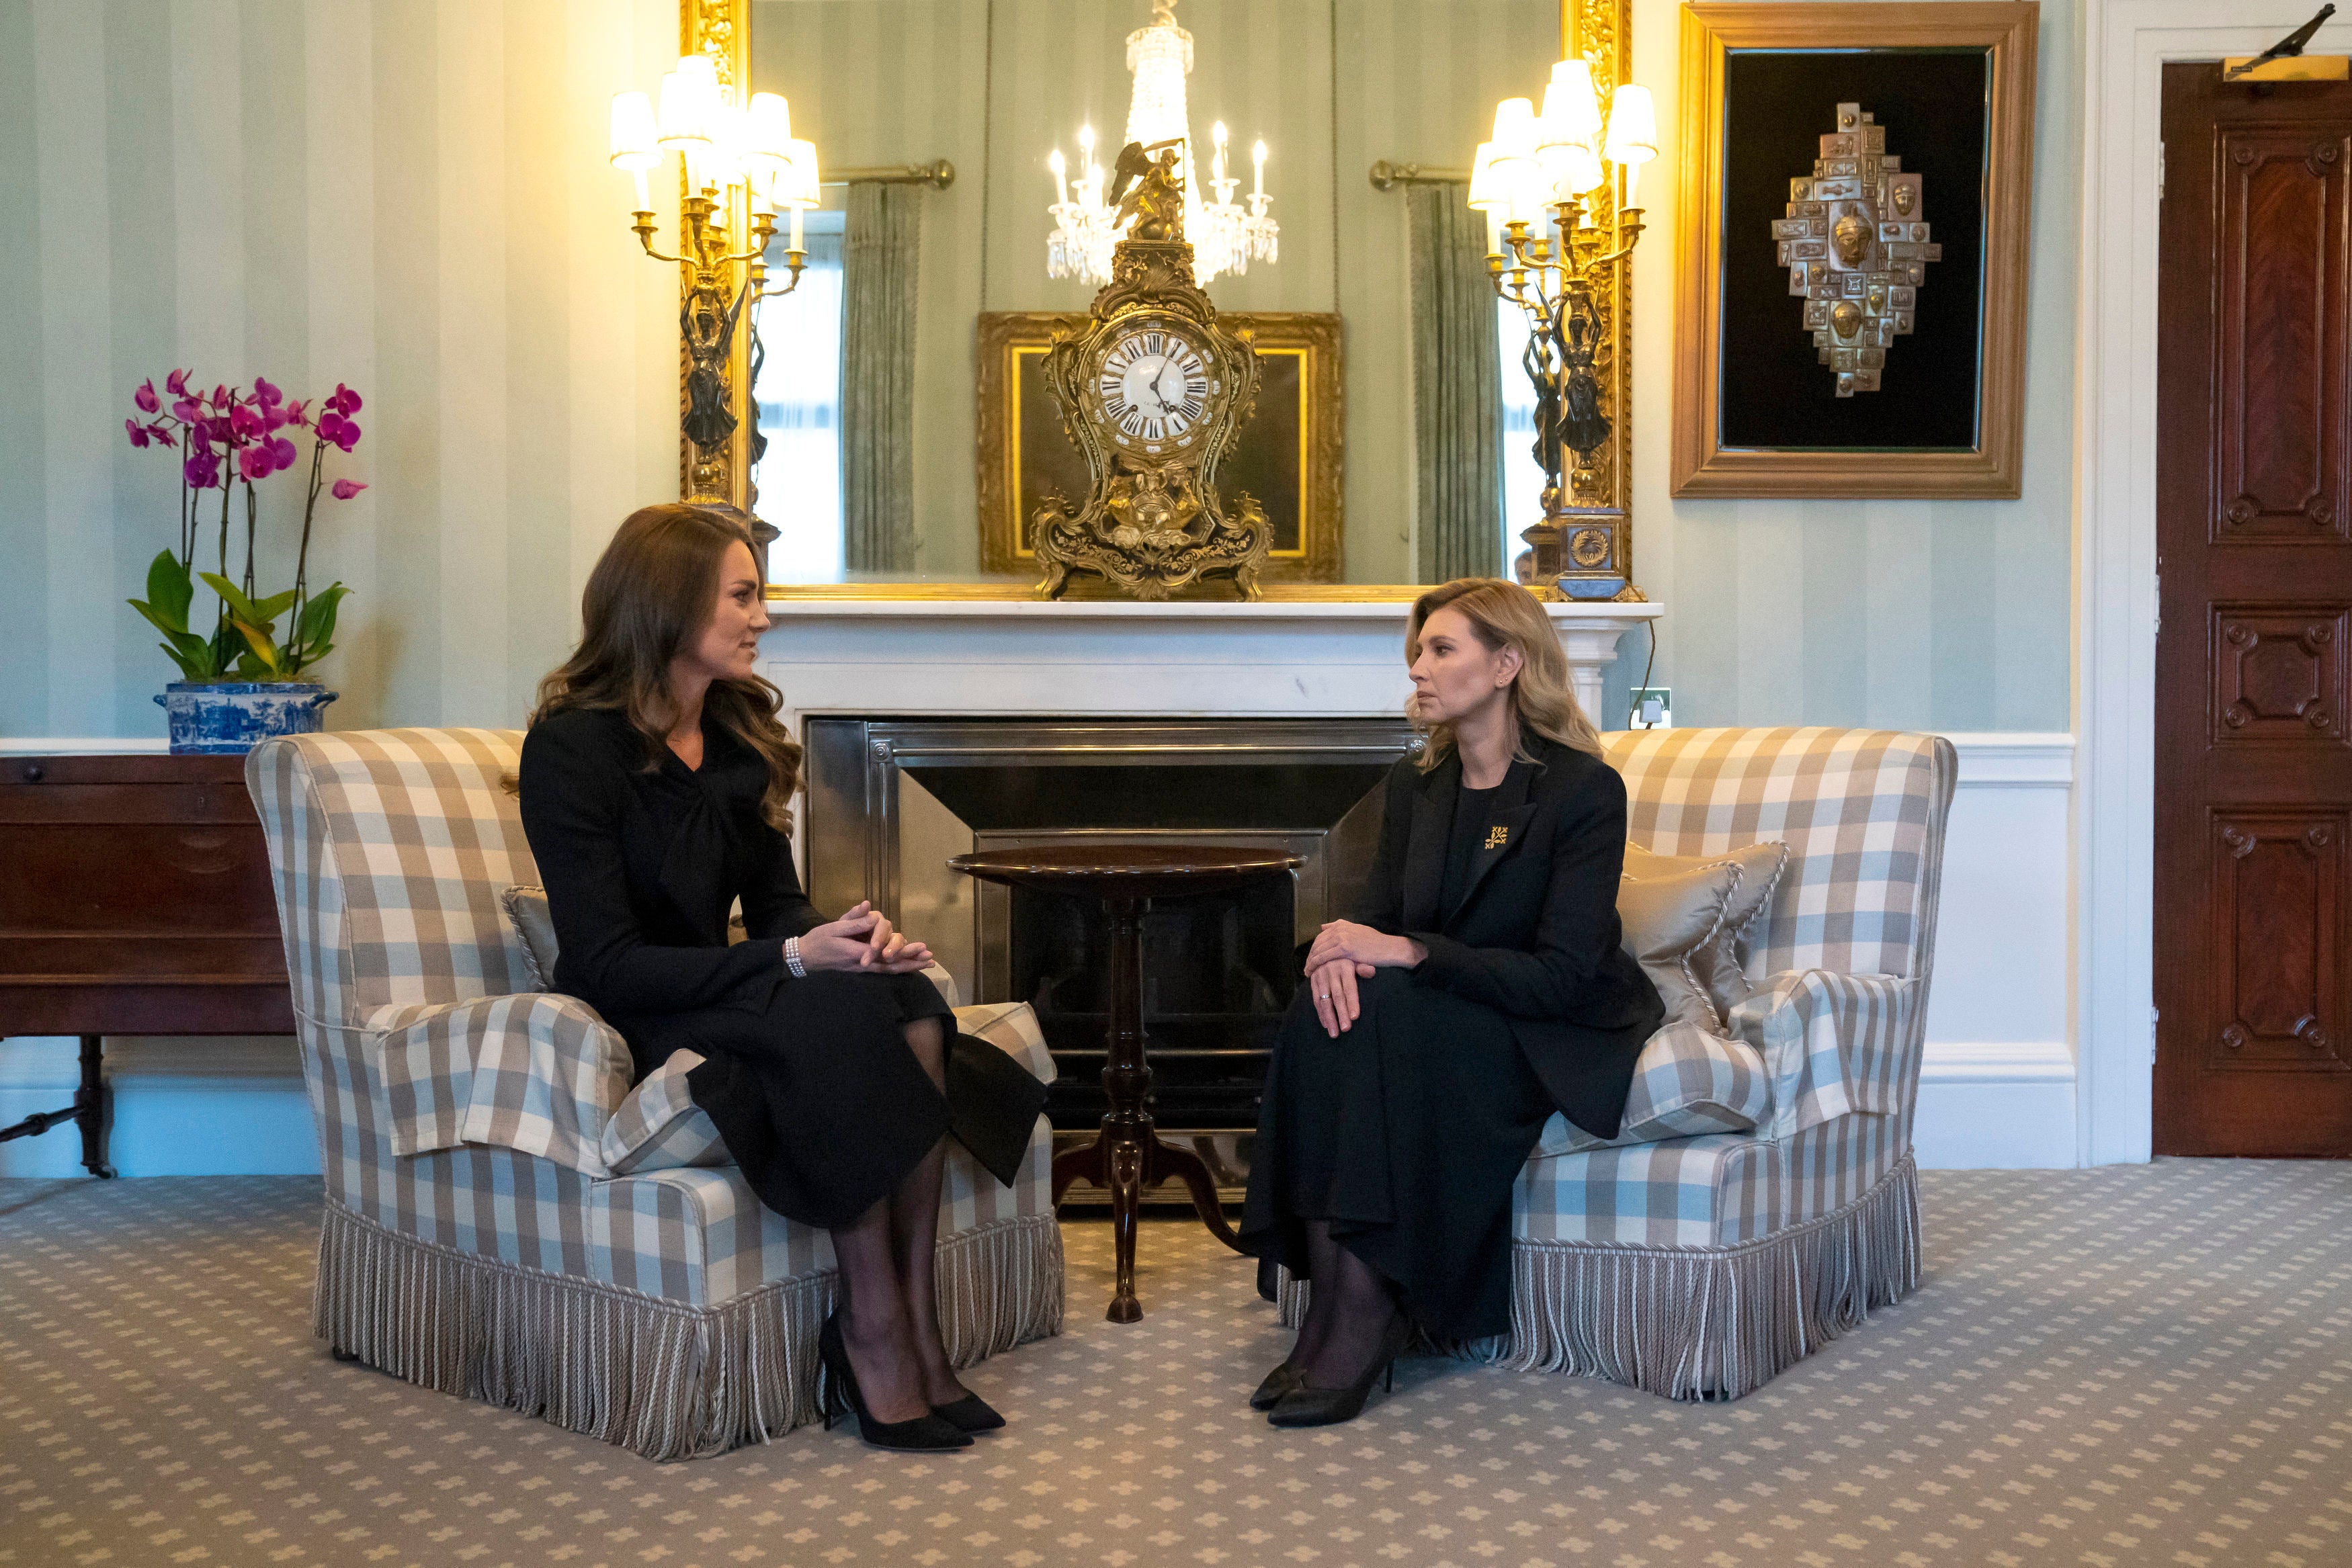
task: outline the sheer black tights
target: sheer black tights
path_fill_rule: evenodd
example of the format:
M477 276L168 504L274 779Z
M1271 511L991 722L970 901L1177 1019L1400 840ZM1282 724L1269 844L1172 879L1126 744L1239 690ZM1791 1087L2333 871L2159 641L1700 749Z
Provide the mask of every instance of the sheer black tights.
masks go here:
M1311 1387L1343 1388L1360 1379L1377 1355L1398 1308L1391 1290L1379 1273L1331 1237L1328 1222L1315 1219L1306 1224L1311 1286L1308 1310L1290 1360Z
M878 1201L848 1226L830 1231L839 1268L842 1333L870 1413L882 1421L908 1420L966 1396L945 1351L938 1317L935 1260L945 1142L943 1138L912 1168L888 1197ZM927 1019L904 1026L908 1045L937 1087L945 1092L946 1034L941 1019Z

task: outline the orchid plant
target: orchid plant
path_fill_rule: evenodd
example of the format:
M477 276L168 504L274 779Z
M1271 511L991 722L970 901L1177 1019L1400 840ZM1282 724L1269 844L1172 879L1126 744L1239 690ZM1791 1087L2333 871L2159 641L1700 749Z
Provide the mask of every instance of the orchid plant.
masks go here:
M189 388L190 371L173 370L165 378L168 410L150 378L132 392L138 414L124 421L134 448L163 447L182 455L178 547L160 552L148 568L147 599L128 601L166 638L162 647L191 684L230 680L295 681L331 650L339 603L351 591L339 581L313 594L307 580L308 553L317 506L322 492L347 501L367 486L351 478L326 479L325 455L330 447L349 455L360 440L361 395L341 383L313 413L304 401L289 402L278 387L257 376L250 392L223 385L209 393ZM257 483L301 463L296 432L310 435L308 486L293 587L268 597L257 597ZM215 571L197 571L194 560L214 490L219 492ZM219 601L209 636L193 631L189 616L198 579L214 591ZM243 492L244 561L240 578L229 578L233 512L239 489ZM276 629L280 616L290 616L289 632L281 640Z

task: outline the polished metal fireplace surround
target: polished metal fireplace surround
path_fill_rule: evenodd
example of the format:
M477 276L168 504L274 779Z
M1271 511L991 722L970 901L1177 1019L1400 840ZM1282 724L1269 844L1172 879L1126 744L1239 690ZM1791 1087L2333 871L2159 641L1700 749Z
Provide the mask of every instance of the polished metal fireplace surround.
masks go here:
M1105 937L1066 899L971 882L946 866L952 854L1075 842L1194 842L1287 850L1306 860L1291 884L1155 904L1146 923L1146 1025L1155 1077L1153 1111L1162 1135L1197 1149L1229 1197L1244 1184L1271 1036L1298 978L1295 946L1353 902L1368 869L1380 823L1379 781L1415 739L1402 720L1354 718L1233 720L813 717L807 721L807 862L812 897L822 909L844 908L871 895L900 927L929 943L974 1001L1030 1000L1061 1073L1048 1104L1059 1147L1090 1140L1104 1111ZM1072 1198L1102 1196L1082 1186Z

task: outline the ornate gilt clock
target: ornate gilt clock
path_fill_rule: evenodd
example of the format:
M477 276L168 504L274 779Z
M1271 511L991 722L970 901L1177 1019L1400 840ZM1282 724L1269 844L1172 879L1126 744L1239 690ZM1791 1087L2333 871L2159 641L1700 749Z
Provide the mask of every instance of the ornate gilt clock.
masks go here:
M1215 485L1216 467L1253 411L1258 371L1249 337L1219 327L1214 308L1193 281L1193 247L1184 240L1175 142L1149 149L1130 142L1116 164L1122 213L1136 215L1130 235L1113 249L1112 277L1094 299L1089 315L1058 327L1042 370L1060 410L1064 430L1087 461L1092 486L1082 505L1049 496L1032 515L1034 549L1046 571L1037 589L1045 598L1059 598L1075 574L1096 574L1139 598L1158 600L1192 582L1229 576L1244 599L1255 600L1272 531L1259 504L1244 493L1222 499Z

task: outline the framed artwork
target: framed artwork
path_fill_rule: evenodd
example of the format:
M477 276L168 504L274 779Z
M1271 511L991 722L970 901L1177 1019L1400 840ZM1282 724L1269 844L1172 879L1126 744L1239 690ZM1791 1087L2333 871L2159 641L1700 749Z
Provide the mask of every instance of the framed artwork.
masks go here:
M2013 498L2021 494L2025 328L2037 5L2030 3L1833 3L1691 5L1682 11L1682 166L1672 492L1678 497Z
M1254 413L1218 469L1217 486L1225 496L1245 491L1258 500L1274 529L1265 581L1337 582L1342 578L1340 318L1337 314L1225 312L1220 322L1253 331L1260 379ZM978 475L982 570L993 574L1034 574L1038 570L1030 541L1030 518L1047 494L1081 499L1091 483L1085 460L1066 434L1041 370L1060 312L988 312L978 317Z

